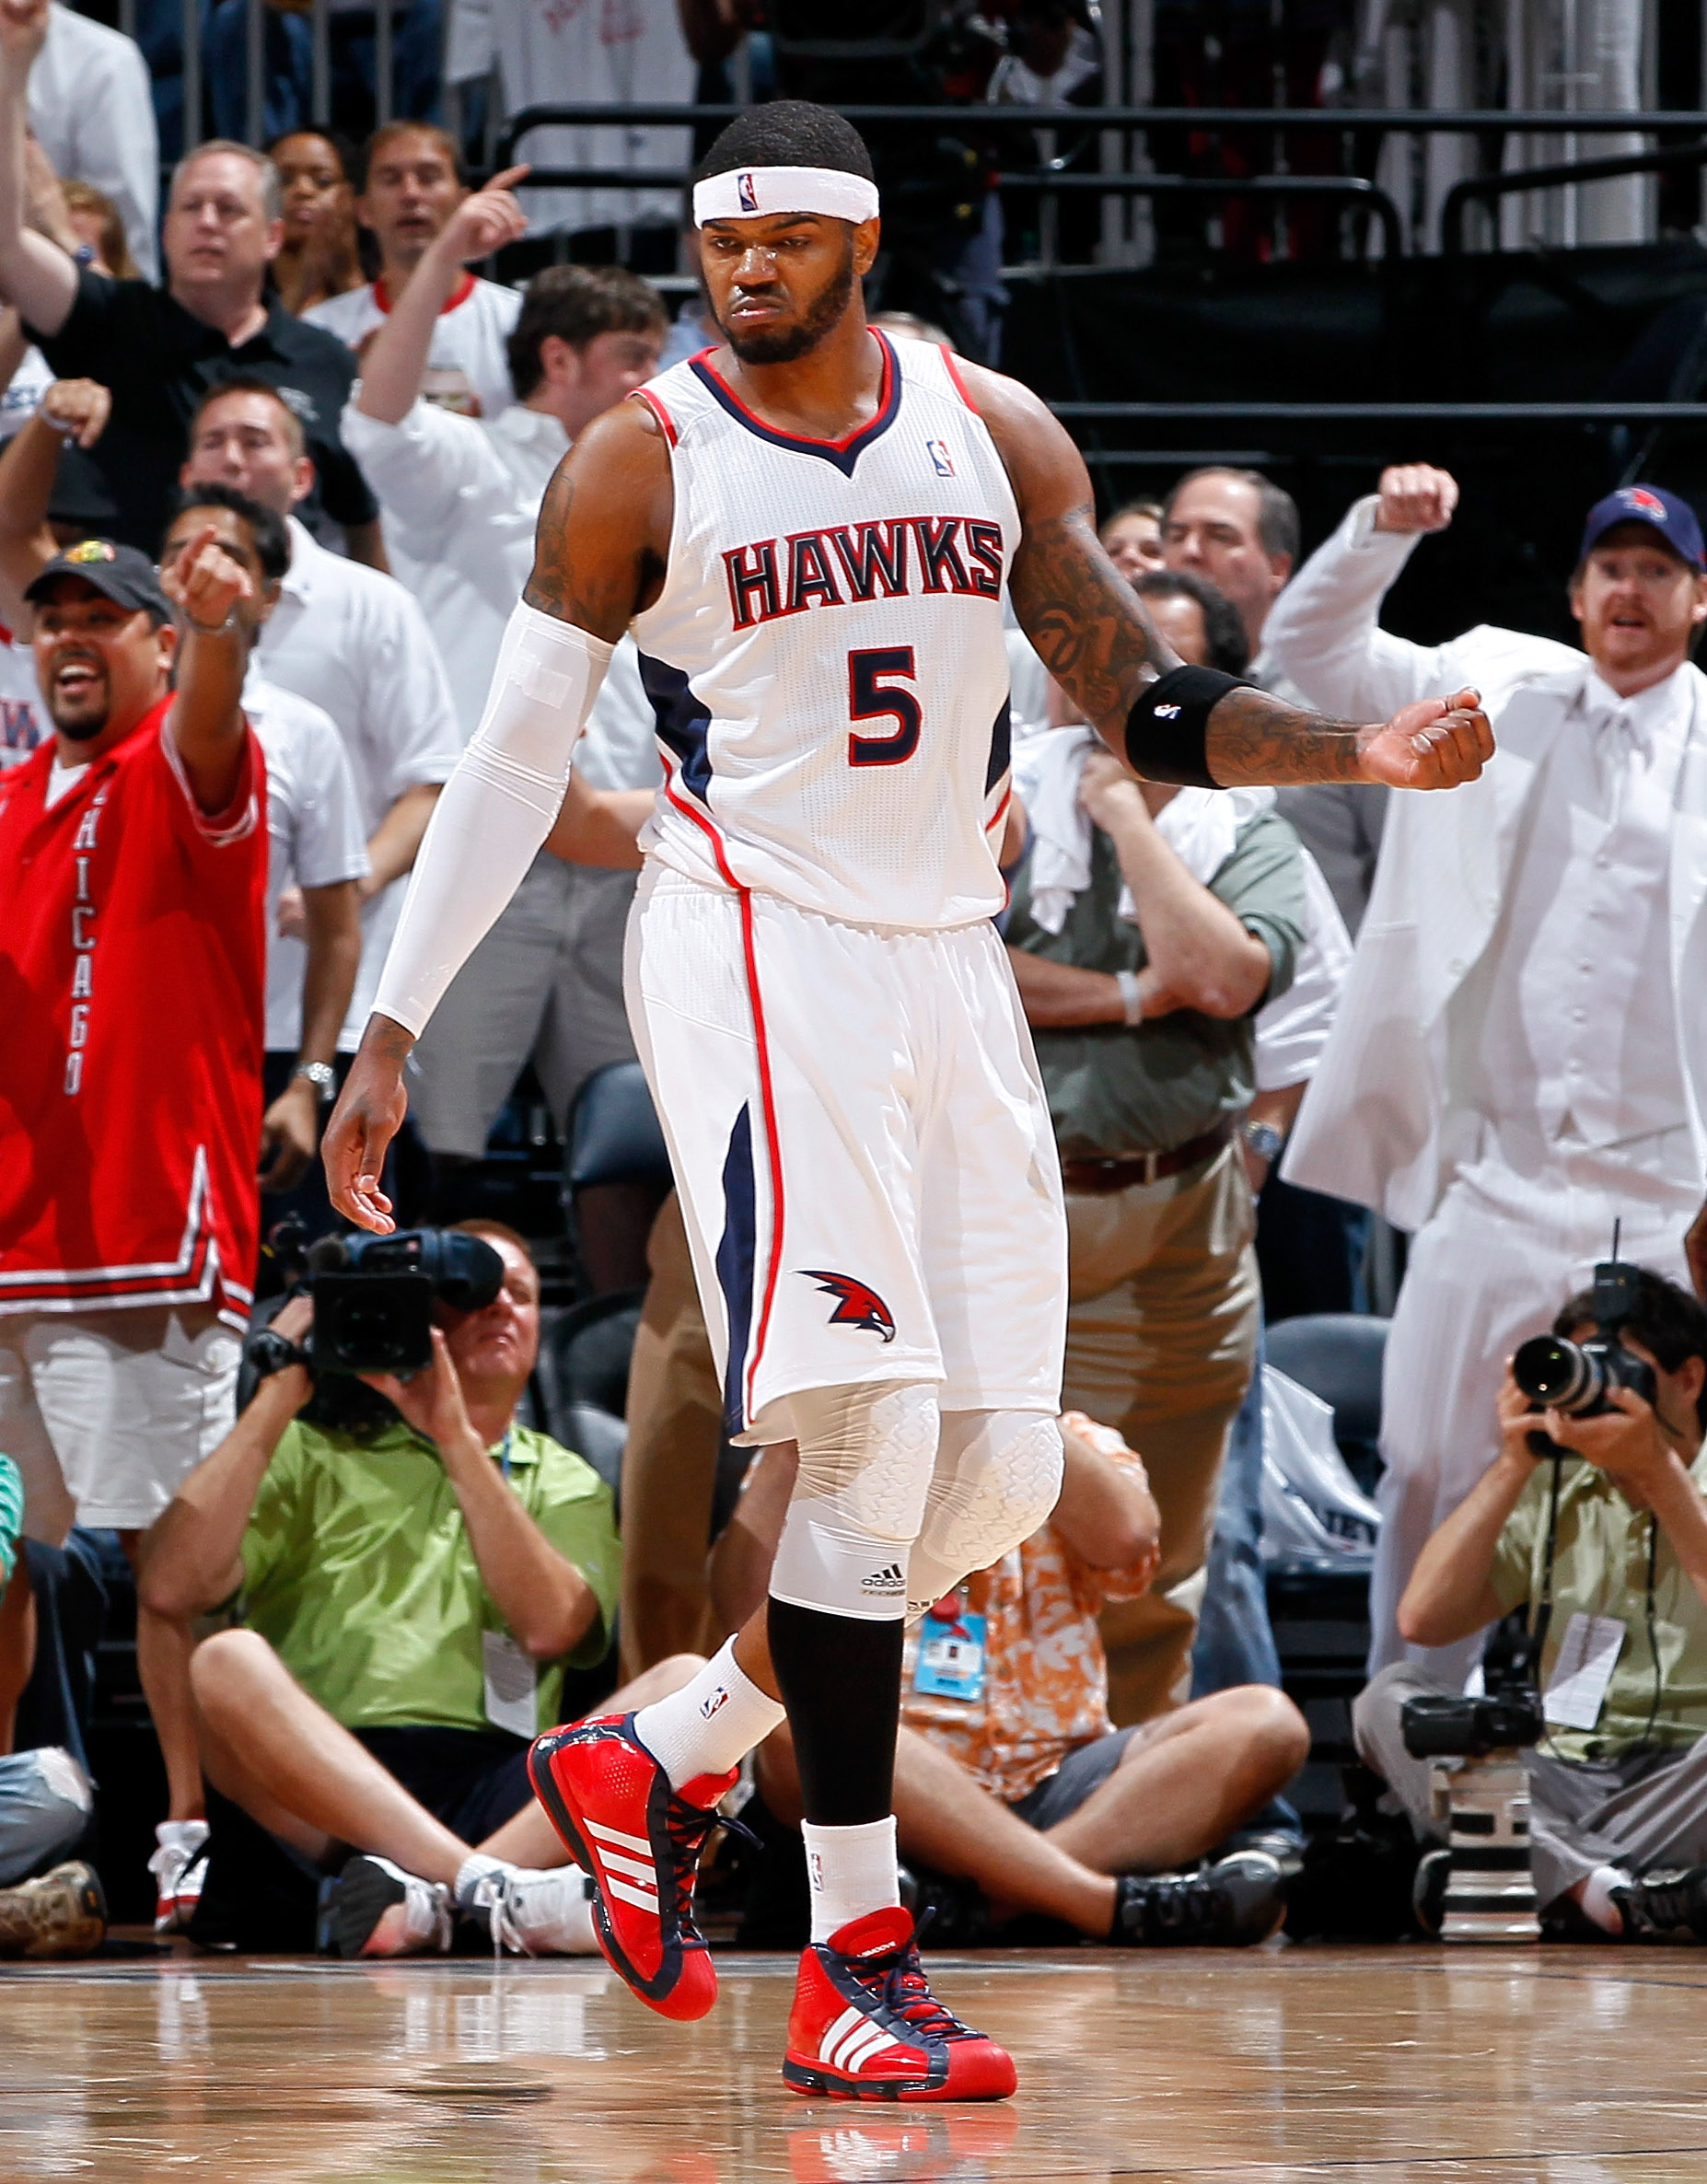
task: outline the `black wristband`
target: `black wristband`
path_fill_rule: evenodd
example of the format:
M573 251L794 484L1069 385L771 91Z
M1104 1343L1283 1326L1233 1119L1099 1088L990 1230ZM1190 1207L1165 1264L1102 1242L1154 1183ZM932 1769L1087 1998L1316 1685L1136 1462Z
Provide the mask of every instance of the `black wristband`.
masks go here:
M1230 689L1250 686L1243 679L1204 667L1181 664L1147 686L1130 709L1126 725L1127 761L1142 778L1159 783L1214 788L1220 786L1209 771L1206 759L1207 717L1214 705Z

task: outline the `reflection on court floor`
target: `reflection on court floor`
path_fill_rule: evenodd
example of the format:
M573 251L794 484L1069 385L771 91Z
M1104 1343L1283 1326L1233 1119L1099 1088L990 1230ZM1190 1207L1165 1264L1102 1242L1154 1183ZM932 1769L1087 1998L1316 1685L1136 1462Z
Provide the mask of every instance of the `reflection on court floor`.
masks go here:
M942 1965L941 1992L1015 2051L1022 2070L1019 2099L990 2108L896 2109L799 2100L777 2076L793 1959L725 1957L719 2008L697 2026L668 2025L639 2007L603 1966L461 1960L372 1966L203 1958L6 1969L0 1981L0 2177L316 2184L343 2178L375 2184L878 2184L1211 2179L1232 2184L1707 2184L1707 2056L1701 2036L1707 1959L1689 1951L1270 1948L1247 1955L975 1957Z

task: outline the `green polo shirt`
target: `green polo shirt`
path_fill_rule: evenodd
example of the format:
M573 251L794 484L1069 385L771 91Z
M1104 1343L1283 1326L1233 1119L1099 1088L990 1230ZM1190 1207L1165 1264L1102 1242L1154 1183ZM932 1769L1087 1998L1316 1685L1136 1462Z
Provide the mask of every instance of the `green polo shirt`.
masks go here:
M1626 1632L1597 1724L1592 1731L1552 1728L1541 1749L1569 1760L1608 1759L1645 1738L1668 1747L1689 1747L1707 1733L1707 1609L1660 1528L1655 1571L1654 1650L1650 1650L1644 1609L1651 1516L1632 1507L1607 1475L1585 1460L1562 1465L1552 1587L1553 1605L1542 1662L1542 1689L1549 1681L1573 1611L1613 1617L1626 1623ZM1542 1460L1508 1518L1498 1543L1491 1585L1504 1613L1540 1597L1553 1467ZM1697 1487L1707 1493L1706 1447L1690 1467ZM1647 1725L1655 1703L1655 1650L1660 1667L1659 1702L1651 1733Z
M435 1447L400 1420L370 1438L326 1432L297 1420L286 1430L268 1468L243 1540L242 1620L265 1638L308 1692L345 1726L431 1725L475 1730L491 1727L485 1714L482 1633L505 1627L482 1581L456 1496ZM541 1729L555 1723L563 1667L595 1665L608 1651L619 1582L620 1549L610 1490L583 1459L540 1433L517 1427L511 1437L509 1486L546 1538L583 1575L598 1597L600 1614L570 1659L540 1669L536 1718Z
M1137 1026L1104 1025L1034 1031L1034 1040L1062 1156L1071 1158L1167 1150L1192 1140L1248 1106L1256 1093L1254 1021L1257 1009L1290 988L1304 935L1305 902L1300 845L1290 825L1271 808L1248 820L1209 887L1268 950L1272 969L1267 992L1245 1016L1228 1022L1184 1009ZM1011 945L1043 958L1105 973L1140 970L1148 960L1140 927L1119 912L1122 883L1113 842L1100 828L1093 829L1091 884L1074 898L1060 935L1047 934L1030 917L1029 859L1016 877L1005 936Z

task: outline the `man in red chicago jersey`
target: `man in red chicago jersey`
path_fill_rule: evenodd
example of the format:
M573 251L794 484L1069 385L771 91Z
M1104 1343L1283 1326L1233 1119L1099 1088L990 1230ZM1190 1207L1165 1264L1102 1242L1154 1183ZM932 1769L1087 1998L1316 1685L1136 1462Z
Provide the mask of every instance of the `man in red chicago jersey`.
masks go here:
M138 551L91 539L56 556L29 585L36 670L55 734L24 763L0 775L0 1004L7 1056L0 1079L0 1444L23 1471L28 1534L57 1544L74 1521L118 1528L134 1561L141 1535L228 1428L257 1246L254 1166L261 1114L266 831L264 763L238 703L249 644L236 613L252 583L208 525L163 579ZM139 1668L169 1769L195 1768L183 1643L145 1610L138 1618ZM34 1655L33 1603L22 1557L0 1608L0 1749Z

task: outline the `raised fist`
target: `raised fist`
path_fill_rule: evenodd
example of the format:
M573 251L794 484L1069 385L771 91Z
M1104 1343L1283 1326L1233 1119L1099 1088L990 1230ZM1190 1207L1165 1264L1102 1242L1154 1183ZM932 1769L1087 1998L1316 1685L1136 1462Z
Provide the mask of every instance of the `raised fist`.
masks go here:
M1448 472L1425 464L1392 466L1383 471L1378 483L1379 505L1373 524L1376 530L1400 535L1412 535L1442 531L1449 526L1459 497L1457 482Z
M54 380L42 396L40 407L42 416L81 448L91 447L99 437L109 419L113 401L110 390L98 381L84 378Z

